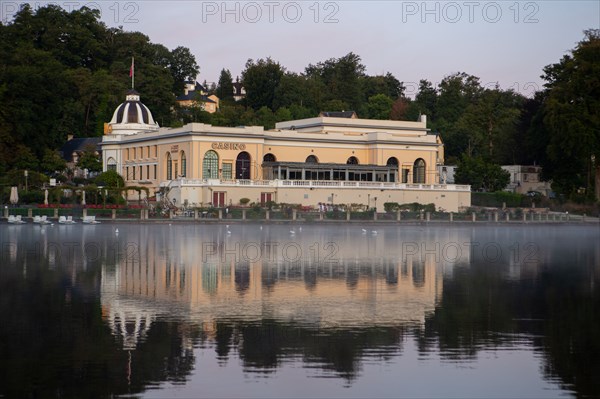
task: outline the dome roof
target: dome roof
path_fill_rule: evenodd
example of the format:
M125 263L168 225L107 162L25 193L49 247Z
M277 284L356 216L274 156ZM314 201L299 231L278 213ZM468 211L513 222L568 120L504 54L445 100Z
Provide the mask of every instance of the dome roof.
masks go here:
M113 130L136 130L141 131L156 130L159 126L154 120L150 110L141 102L139 93L134 90L127 91L126 101L119 105L114 112L110 124Z

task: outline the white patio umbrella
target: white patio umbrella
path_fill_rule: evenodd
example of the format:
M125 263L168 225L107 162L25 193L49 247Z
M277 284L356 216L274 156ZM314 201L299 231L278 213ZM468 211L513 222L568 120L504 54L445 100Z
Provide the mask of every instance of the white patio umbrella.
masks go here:
M82 196L81 205L86 205L86 194L85 190L82 190Z
M47 189L45 189L44 192L45 199L44 200L44 204L47 205L48 205L49 201L48 203L48 197L49 193Z
M18 195L18 190L16 186L12 186L14 187L11 187L10 199L9 199L10 201L13 205L18 203L19 198Z

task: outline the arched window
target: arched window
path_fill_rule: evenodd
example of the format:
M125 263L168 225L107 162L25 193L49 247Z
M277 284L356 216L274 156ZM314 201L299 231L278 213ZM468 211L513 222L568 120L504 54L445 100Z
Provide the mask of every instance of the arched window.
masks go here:
M187 165L185 152L183 151L180 152L181 166L181 177L186 177L187 175L186 171L187 169Z
M205 153L203 160L202 169L202 179L218 179L218 166L219 164L218 155L214 150L210 150Z
M170 152L168 152L166 156L166 170L167 180L172 180L172 160Z
M109 170L116 171L117 169L117 163L115 159L111 157L109 157L107 161L107 170L111 171Z
M389 166L396 166L396 168L399 164L399 162L397 158L395 157L390 157L387 161L386 165Z
M307 163L317 164L318 162L318 158L316 156L312 155L311 155L307 157L305 161Z
M263 158L263 162L276 162L276 158L273 154L269 153L267 154L265 154Z
M236 163L236 179L250 179L250 164L251 160L250 158L250 154L246 152L242 152L237 156Z
M425 162L423 159L419 158L414 162L413 169L413 183L425 183Z
M358 159L356 157L352 156L348 158L346 163L352 165L358 165L359 163Z

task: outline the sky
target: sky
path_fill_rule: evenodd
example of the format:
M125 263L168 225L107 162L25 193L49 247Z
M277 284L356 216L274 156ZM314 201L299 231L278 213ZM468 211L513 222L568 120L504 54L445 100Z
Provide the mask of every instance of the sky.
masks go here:
M426 79L436 84L449 74L463 72L477 76L483 86L499 84L502 89L510 88L527 96L542 88L542 67L557 62L582 40L584 29L600 28L600 1L355 1L288 1L284 0L244 1L168 1L156 0L128 1L89 1L53 1L67 10L85 5L100 10L104 22L109 26L121 26L128 31L139 31L149 36L151 41L173 49L178 46L189 47L201 69L197 81L216 82L222 68L229 69L234 77L240 75L248 59L273 58L289 71L303 72L306 66L353 52L360 56L368 74L375 75L390 72L405 84L407 95L413 95L420 79ZM0 10L2 20L9 18L13 9L24 3L2 0ZM29 2L35 6L44 3Z

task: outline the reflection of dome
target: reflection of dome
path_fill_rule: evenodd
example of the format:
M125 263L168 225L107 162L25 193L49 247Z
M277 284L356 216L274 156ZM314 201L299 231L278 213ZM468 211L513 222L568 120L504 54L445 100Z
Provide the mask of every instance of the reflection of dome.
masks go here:
M131 134L141 132L157 131L158 125L153 118L150 110L141 102L139 93L134 90L128 90L126 97L126 101L121 104L117 107L109 124L113 133L124 134Z

